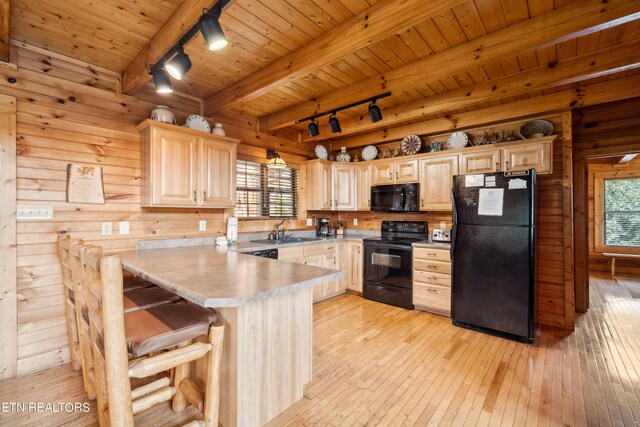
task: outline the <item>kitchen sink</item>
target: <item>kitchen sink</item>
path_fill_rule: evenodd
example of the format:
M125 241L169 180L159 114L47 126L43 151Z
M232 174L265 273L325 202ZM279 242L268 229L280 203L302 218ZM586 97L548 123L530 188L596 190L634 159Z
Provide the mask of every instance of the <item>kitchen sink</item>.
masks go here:
M282 244L288 244L308 242L320 241L324 239L317 237L293 237L277 240L264 239L260 240L252 240L252 242L257 243L281 245Z

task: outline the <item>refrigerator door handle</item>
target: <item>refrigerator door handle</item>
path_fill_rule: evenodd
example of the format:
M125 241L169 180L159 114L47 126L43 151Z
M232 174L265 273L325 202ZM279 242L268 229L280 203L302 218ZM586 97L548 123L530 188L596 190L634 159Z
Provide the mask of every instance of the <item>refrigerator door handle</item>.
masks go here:
M450 251L450 258L453 260L455 249L457 233L457 222L458 224L457 215L457 210L455 190L455 186L453 186L451 194L452 202L452 235ZM454 184L455 185L455 181Z

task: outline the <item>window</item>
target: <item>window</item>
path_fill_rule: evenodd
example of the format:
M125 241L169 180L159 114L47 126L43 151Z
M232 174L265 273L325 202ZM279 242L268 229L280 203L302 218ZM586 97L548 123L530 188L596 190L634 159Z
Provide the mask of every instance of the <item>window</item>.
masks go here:
M242 160L237 160L237 199L235 213L239 218L295 218L297 203L297 173L296 169L286 168L279 169L273 168L267 168L264 164Z
M608 172L595 174L594 184L595 216L594 226L595 230L596 250L602 252L640 253L640 177L631 171L615 173Z

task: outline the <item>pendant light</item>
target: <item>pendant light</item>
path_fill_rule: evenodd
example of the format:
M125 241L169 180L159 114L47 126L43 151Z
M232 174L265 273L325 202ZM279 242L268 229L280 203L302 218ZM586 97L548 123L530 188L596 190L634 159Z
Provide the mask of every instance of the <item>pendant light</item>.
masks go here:
M313 118L308 126L308 132L310 137L314 137L319 135L319 131L318 122L314 119Z
M182 46L180 46L177 55L168 62L165 66L166 71L174 78L180 81L184 75L191 69L192 63L188 55L184 51Z
M368 112L370 119L371 122L374 123L379 121L383 119L379 106L376 105L376 101L375 99L370 102L368 109Z
M340 124L335 112L333 112L330 117L329 120L329 125L331 133L341 133L341 129Z
M286 168L287 166L286 162L284 161L276 151L271 149L267 149L267 157L269 160L267 164L268 169L269 168L280 169Z
M213 15L206 13L200 17L199 21L200 29L209 49L213 51L224 48L228 43L219 22L219 15Z
M174 92L173 91L169 74L163 67L157 66L152 69L152 74L157 93L165 94Z

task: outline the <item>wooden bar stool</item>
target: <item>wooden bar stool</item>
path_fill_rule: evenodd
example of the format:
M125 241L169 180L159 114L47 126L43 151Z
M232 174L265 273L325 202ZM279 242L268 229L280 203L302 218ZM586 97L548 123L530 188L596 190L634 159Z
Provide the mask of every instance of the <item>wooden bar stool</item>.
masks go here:
M65 315L69 345L71 363L74 370L78 370L82 368L80 350L78 328L76 316L75 299L75 295L70 266L69 249L72 242L82 244L82 240L78 239L72 240L69 235L58 235L58 253L61 265L65 303Z
M162 402L173 399L174 409L181 409L185 400L202 410L204 420L188 424L218 427L220 375L224 327L217 319L216 312L193 304L166 304L124 314L123 280L121 260L118 255L102 256L100 248L87 248L84 253L85 283L88 287L90 331L96 375L96 389L100 426L133 426L134 415ZM201 358L207 358L207 370L206 383L203 391L185 375L190 363ZM160 378L142 386L132 389L130 378L148 378L163 374ZM167 376L168 371L172 371L173 375Z

